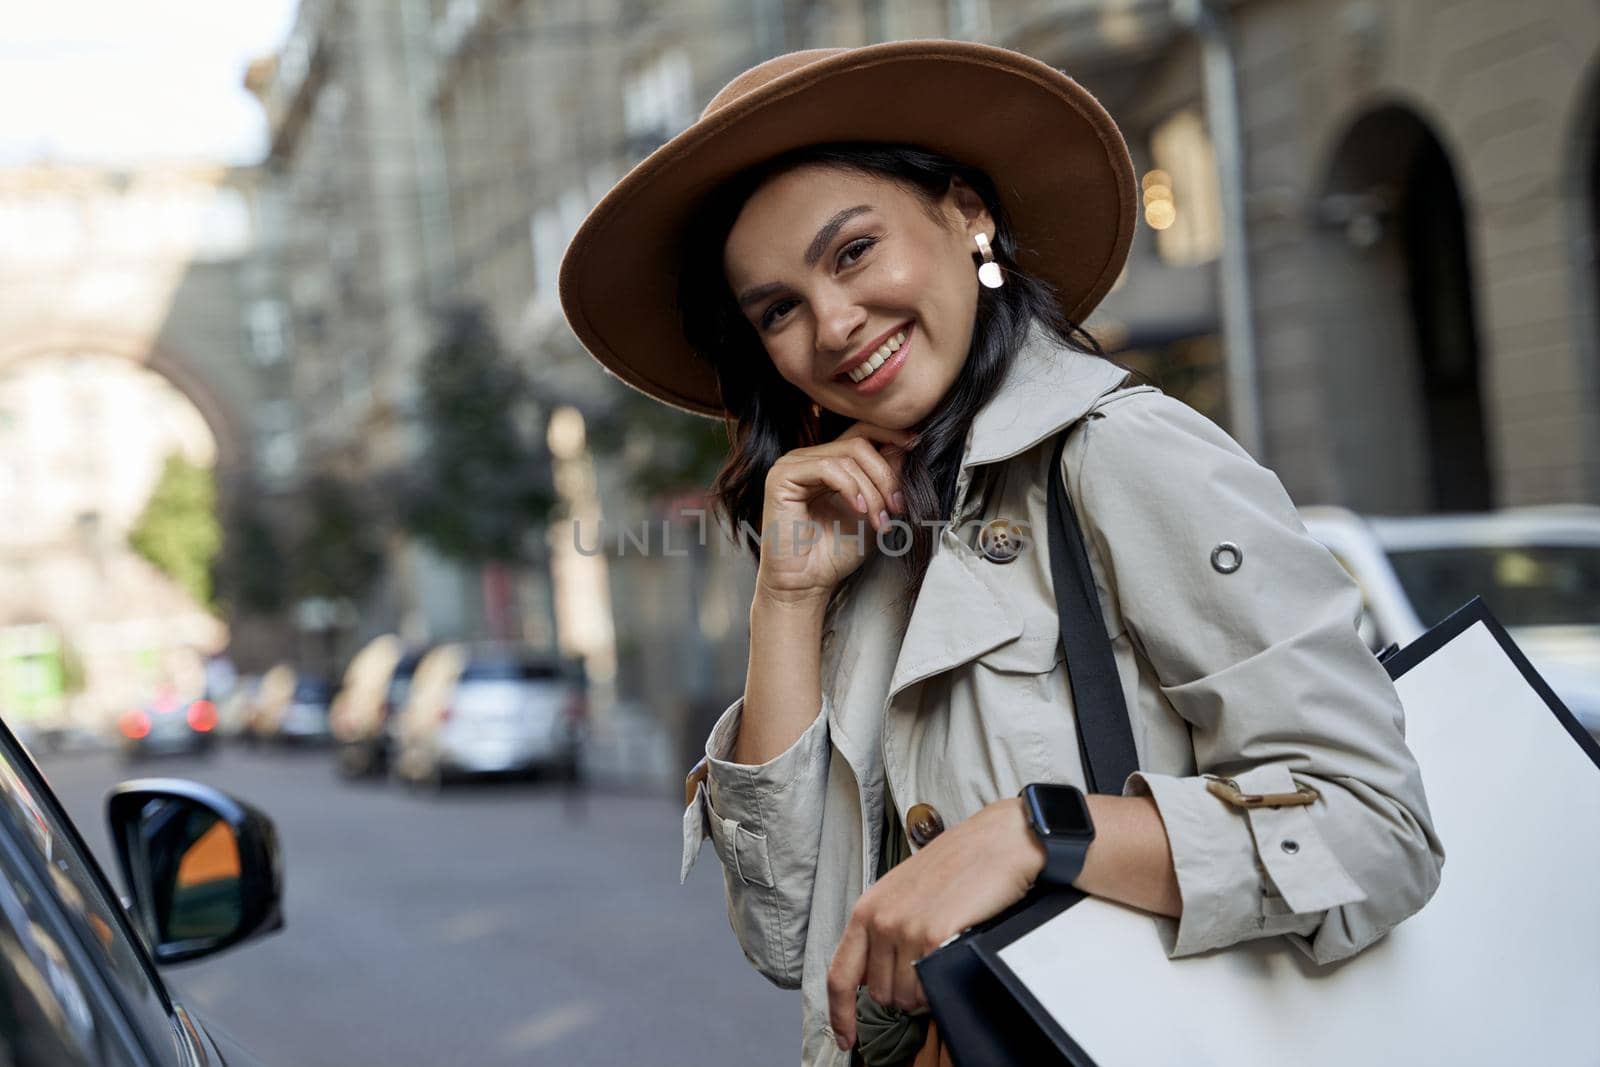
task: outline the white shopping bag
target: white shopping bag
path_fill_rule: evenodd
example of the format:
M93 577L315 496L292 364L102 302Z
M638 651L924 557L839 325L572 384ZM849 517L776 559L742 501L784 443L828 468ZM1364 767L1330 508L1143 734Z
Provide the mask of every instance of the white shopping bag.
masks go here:
M1426 908L1356 957L1324 969L1277 937L1194 958L1169 961L1150 917L1103 901L1087 899L985 954L1012 991L1021 992L1078 1067L1245 1067L1383 1065L1600 1065L1600 747L1567 712L1481 602L1476 600L1387 661L1406 712L1407 740L1419 761L1433 819L1446 853L1440 888Z

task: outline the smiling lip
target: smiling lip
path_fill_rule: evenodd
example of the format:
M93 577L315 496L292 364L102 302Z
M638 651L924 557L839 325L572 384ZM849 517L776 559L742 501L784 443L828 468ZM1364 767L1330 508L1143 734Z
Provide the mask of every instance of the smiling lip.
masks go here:
M837 369L833 376L834 380L849 385L855 385L848 376L849 372L868 360L891 338L902 331L906 331L908 344L913 323L907 322L893 327L861 350Z
M909 325L905 330L905 342L880 367L859 383L850 381L847 377L843 379L848 388L863 396L871 396L888 388L906 361L913 342L913 336Z

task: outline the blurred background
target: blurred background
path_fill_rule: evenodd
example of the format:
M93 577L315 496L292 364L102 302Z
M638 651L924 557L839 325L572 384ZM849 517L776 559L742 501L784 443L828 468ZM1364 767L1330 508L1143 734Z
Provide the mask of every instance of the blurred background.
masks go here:
M136 5L61 0L7 10L0 47L0 392L0 715L30 746L97 847L103 790L150 758L240 794L278 818L288 856L289 929L240 953L172 973L270 1063L529 1062L687 1062L651 1049L692 1048L701 1064L790 1058L799 1005L748 970L726 926L714 861L677 889L677 792L713 718L741 691L752 567L695 515L727 444L722 428L642 399L599 372L566 329L555 297L559 258L586 211L626 170L683 127L732 75L777 52L920 36L1002 43L1068 71L1120 122L1142 180L1143 212L1128 269L1089 326L1107 348L1219 423L1271 468L1368 595L1363 630L1375 649L1409 639L1474 594L1484 595L1590 730L1600 730L1600 17L1592 0L908 0L164 0Z

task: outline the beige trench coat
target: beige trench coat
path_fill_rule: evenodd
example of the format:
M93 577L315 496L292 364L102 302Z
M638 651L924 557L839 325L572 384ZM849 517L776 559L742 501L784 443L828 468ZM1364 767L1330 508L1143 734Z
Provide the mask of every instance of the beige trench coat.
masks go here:
M933 805L948 827L1035 780L1084 784L1047 556L1047 476L1064 476L1079 516L1125 693L1141 766L1123 791L1153 796L1168 832L1183 904L1182 920L1161 920L1172 957L1202 952L1254 938L1281 935L1320 962L1356 953L1422 906L1436 889L1443 861L1393 685L1357 633L1360 592L1330 554L1308 535L1279 481L1208 420L1152 387L1129 387L1124 372L1108 362L1066 350L1036 336L971 428L958 481L955 520L944 529L904 634L890 605L903 582L899 560L874 555L852 597L837 599L824 630L820 714L789 750L759 767L729 762L743 701L727 709L707 739L708 776L684 814L684 878L708 836L723 866L730 923L749 961L777 985L803 990L802 1062L813 1067L847 1064L827 1025L826 971L853 905L876 871L884 803ZM1311 806L1241 810L1206 792L1202 772L1233 777L1243 792L1285 793L1306 782L1321 795ZM1035 534L1027 550L1008 563L991 562L977 547L977 529L996 517L1019 522ZM1243 563L1229 574L1212 566L1212 550L1223 541L1239 546ZM1073 429L1058 472L1047 470L1058 432Z

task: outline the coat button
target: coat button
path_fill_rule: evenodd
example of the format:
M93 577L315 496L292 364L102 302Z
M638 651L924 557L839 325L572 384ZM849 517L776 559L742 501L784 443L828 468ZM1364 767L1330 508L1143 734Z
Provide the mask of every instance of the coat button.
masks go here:
M924 847L937 837L945 828L942 818L933 806L923 803L917 803L910 808L906 816L906 827L908 838L913 845L919 848Z
M1011 562L1017 558L1026 545L1026 539L1024 529L1007 519L996 519L985 525L979 533L978 546L983 556L991 562L1002 564Z

